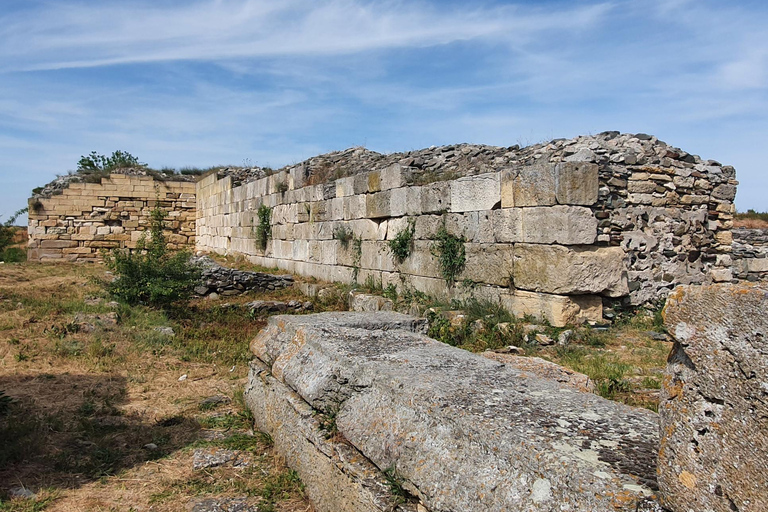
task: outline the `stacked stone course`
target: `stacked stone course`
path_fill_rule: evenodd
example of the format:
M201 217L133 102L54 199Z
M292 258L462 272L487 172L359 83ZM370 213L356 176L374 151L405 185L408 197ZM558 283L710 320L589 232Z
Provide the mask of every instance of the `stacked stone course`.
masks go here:
M757 229L739 228L733 230L733 266L734 276L739 279L752 282L768 280L768 229Z
M577 321L601 319L603 298L624 300L637 306L663 298L676 285L731 280L731 230L736 182L734 168L701 159L643 134L632 135L606 132L597 136L555 141L526 148L459 145L384 156L357 148L312 159L238 186L235 177L210 175L198 182L197 249L247 255L253 262L328 281L368 281L421 291L431 295L461 297L470 294L501 303L514 313L544 317L557 325ZM466 265L458 280L473 286L450 288L442 278L432 245L435 234L443 224L452 235L465 237ZM415 226L412 253L401 264L394 261L387 244L411 223ZM271 237L264 252L259 248L254 231L259 206L271 207ZM341 239L340 232L351 233L355 239Z
M98 183L70 182L55 195L34 197L29 201L29 229L28 259L34 261L60 260L77 261L92 261L100 258L101 249L135 248L139 239L150 224L150 212L158 206L168 213L165 223L165 234L169 249L187 248L195 243L195 217L196 203L194 182L158 181L149 176L140 176L124 174L112 174Z

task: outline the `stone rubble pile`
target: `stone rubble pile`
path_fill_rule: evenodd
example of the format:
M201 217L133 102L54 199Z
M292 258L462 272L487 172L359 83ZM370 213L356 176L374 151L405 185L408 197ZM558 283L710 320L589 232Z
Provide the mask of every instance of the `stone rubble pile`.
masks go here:
M197 286L194 290L197 295L204 296L214 292L221 296L239 295L247 291L260 291L275 290L292 286L295 279L290 275L276 275L265 273L238 270L221 266L206 256L190 258L192 263L200 265L203 269L201 285Z

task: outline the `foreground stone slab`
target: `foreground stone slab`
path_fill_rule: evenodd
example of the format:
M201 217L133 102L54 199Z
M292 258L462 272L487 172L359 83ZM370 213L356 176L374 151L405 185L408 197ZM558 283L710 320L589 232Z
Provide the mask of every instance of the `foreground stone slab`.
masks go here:
M322 462L303 453L323 451L305 430L285 437L281 433L285 423L273 411L269 396L280 382L298 402L290 406L309 422L315 413L334 415L337 432L376 468L394 473L426 509L433 512L464 511L635 511L637 503L654 492L657 439L657 414L615 403L436 341L416 332L424 327L419 319L395 313L330 313L301 316L274 316L250 347L259 360L253 365L246 396L259 426L274 436L277 446L304 479L310 496L323 493L312 487L350 489L347 485L318 473L317 465ZM318 510L353 510L341 502L330 508L316 503ZM376 510L364 507L354 510Z
M659 459L659 482L666 505L676 511L758 512L768 510L768 341L765 337L768 333L768 286L727 285L680 286L670 295L665 312L665 323L675 342L664 379L660 403L661 439Z

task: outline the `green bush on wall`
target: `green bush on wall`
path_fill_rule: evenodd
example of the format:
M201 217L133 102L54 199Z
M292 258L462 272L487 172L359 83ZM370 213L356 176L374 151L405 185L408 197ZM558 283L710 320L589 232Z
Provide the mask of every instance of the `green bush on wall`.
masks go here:
M262 204L257 211L257 224L255 227L255 235L258 246L262 251L266 250L268 240L271 236L271 208Z
M447 284L451 286L455 283L457 276L464 270L466 262L465 245L465 238L450 234L444 223L435 235L432 250L433 255L438 258L438 262L441 273Z
M393 239L389 241L389 249L397 263L402 263L412 252L415 230L415 221L412 219L408 219L408 223L406 227L399 232Z

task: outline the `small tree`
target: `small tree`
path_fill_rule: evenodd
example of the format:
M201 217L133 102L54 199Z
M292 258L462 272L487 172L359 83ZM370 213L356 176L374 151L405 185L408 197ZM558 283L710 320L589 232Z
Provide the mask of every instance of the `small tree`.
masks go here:
M110 252L105 259L107 266L117 275L113 281L106 284L107 291L115 298L131 305L142 304L154 307L167 307L175 303L189 298L195 285L199 283L202 270L189 262L190 254L185 251L171 253L167 251L165 238L163 234L163 221L168 214L158 207L151 212L150 238L145 234L140 238L134 251L116 249Z
M8 251L14 241L16 230L14 229L14 225L18 217L28 211L26 207L14 213L9 219L0 225L0 261L4 261L11 260L16 261L20 258L15 253L12 258ZM23 252L23 250L15 250L15 252Z

